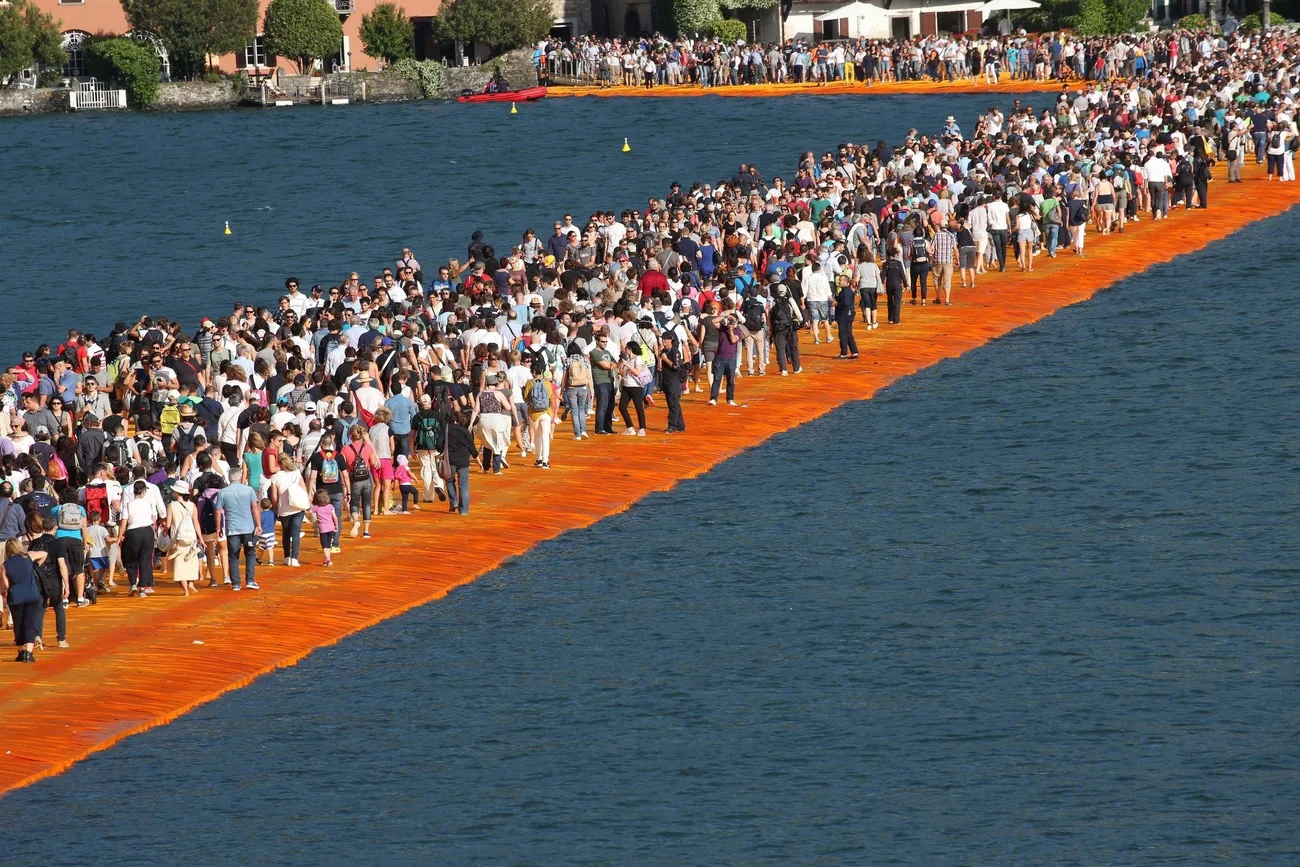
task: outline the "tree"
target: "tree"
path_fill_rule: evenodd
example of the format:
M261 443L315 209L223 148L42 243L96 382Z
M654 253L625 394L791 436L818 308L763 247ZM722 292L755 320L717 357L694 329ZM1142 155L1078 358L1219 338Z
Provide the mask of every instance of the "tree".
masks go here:
M1077 13L1072 24L1081 35L1090 36L1131 32L1137 29L1140 21L1149 11L1149 0L1079 0Z
M155 51L149 46L128 38L91 39L86 50L88 69L99 79L116 81L124 87L132 104L138 107L146 107L156 101L160 88L161 62Z
M721 18L718 0L674 0L673 15L677 30L681 34L690 35L707 33L714 22Z
M219 55L241 50L257 34L258 0L120 0L132 29L156 34L167 49L175 76L193 77L206 71L208 55Z
M66 55L62 48L62 40L59 23L50 15L41 11L26 0L15 0L8 6L0 8L0 78L8 78L27 68L40 64L48 66L60 66L66 62Z
M461 42L474 42L486 46L494 53L500 53L541 41L550 31L554 18L550 0L452 0L441 8L435 20L436 33L441 40Z
M413 57L414 28L404 9L391 3L379 3L370 14L363 15L360 32L361 40L366 54L372 57L381 58L390 65L399 60Z
M267 9L263 31L265 35L268 51L294 61L301 74L308 74L316 61L329 57L341 50L343 33L337 11L325 0L272 0Z

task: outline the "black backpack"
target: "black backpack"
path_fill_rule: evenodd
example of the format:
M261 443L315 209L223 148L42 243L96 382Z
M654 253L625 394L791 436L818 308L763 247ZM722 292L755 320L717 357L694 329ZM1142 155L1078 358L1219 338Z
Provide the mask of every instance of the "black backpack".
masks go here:
M128 468L132 466L130 446L126 438L118 438L110 441L105 447L104 455L106 460L113 465Z
M178 425L174 432L173 441L176 454L182 458L194 453L196 449L196 441L198 434L203 431L197 424L191 423L189 430L185 430L183 425Z
M764 315L766 307L758 298L750 298L745 301L742 307L746 329L753 333L763 330L765 326Z
M1177 178L1180 185L1190 185L1193 181L1193 168L1190 160L1185 157L1179 161L1177 168Z

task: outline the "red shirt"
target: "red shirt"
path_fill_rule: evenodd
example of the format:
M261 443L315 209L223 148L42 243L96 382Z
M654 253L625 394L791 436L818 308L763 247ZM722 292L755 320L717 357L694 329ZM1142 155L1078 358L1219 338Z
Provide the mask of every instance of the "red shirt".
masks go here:
M655 289L660 289L666 291L670 288L666 277L662 272L651 270L642 275L638 282L638 287L643 299L649 299Z

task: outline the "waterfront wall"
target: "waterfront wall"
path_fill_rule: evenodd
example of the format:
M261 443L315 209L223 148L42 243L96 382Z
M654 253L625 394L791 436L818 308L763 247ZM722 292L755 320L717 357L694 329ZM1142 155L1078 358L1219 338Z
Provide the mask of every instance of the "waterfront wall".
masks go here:
M464 91L480 92L497 69L512 90L536 85L536 75L530 49L522 49L476 66L447 68L443 98L454 98ZM176 111L232 108L241 103L242 89L238 85L243 79L224 80L217 82L169 82L161 85L158 101L150 110ZM353 83L353 100L360 102L393 102L422 99L422 94L418 83L387 72L330 75L331 79L351 78ZM15 116L64 112L69 111L69 91L65 89L42 89L30 90L2 89L0 93L0 116ZM295 83L307 86L310 77L281 75L281 87L291 92Z

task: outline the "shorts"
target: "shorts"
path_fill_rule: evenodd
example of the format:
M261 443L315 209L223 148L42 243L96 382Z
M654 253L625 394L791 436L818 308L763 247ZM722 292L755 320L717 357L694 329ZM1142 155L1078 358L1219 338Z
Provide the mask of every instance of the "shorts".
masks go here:
M1018 231L1017 237L1017 241L1021 243L1032 242L1034 239L1032 229L1022 229Z
M274 532L269 533L259 534L257 547L263 550L274 550L276 547L276 536Z
M830 322L829 311L829 301L809 301L808 304L810 320L815 321Z
M225 542L226 538L223 534L212 533L210 534L203 534L202 541L204 545L217 545Z
M395 469L391 458L378 458L378 469L376 476L379 481L392 481L395 477Z
M717 351L717 346L709 347L707 346L702 349L703 362L706 366L711 365Z
M90 566L93 571L97 571L107 569L109 566L109 557L91 557L89 560Z
M1099 209L1104 212L1114 213L1116 209L1116 205L1113 203L1099 203L1098 206Z
M877 310L877 299L878 287L859 287L859 293L863 310Z

